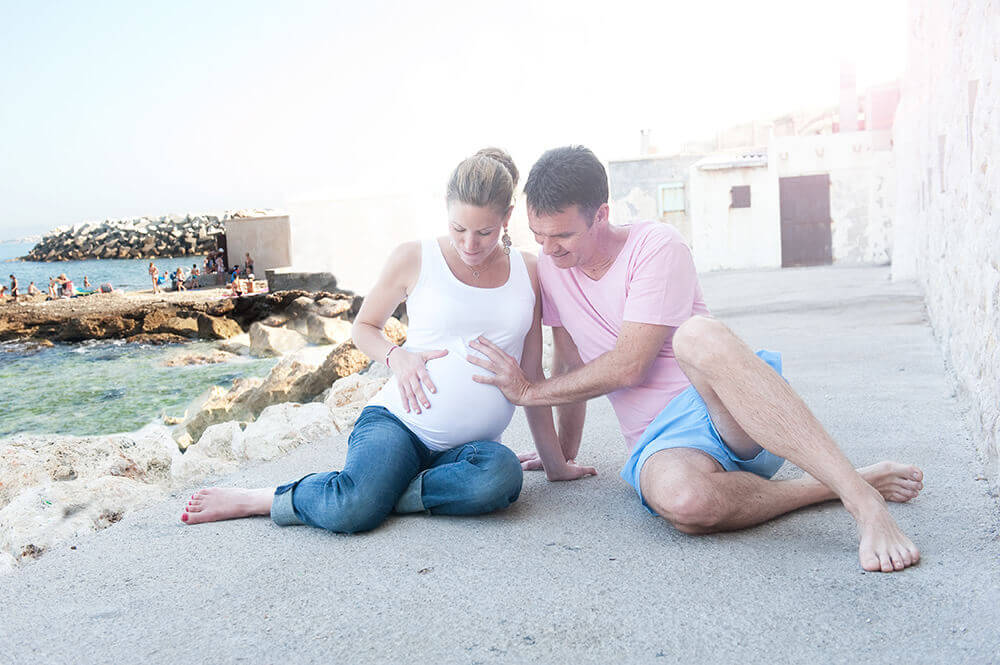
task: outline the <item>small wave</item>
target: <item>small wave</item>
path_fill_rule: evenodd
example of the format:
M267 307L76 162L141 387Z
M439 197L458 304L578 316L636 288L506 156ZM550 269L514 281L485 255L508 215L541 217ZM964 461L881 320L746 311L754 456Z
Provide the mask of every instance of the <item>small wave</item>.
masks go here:
M117 400L123 398L126 394L127 391L123 388L115 388L104 391L98 401L104 402Z

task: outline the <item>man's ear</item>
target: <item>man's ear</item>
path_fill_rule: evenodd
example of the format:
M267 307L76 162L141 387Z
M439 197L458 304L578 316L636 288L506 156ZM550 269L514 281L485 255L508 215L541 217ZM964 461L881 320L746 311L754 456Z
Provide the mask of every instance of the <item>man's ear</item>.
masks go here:
M597 223L608 223L610 214L610 208L607 203L603 203L597 210L595 215L594 222Z

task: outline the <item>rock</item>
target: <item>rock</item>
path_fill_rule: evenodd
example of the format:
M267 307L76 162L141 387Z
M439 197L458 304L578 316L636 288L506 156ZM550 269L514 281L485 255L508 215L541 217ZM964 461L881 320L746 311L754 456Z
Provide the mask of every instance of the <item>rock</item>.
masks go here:
M54 481L67 481L112 476L129 478L139 482L165 485L169 483L169 471L173 457L179 453L167 429L161 425L150 425L136 432L92 437L78 437L59 435L25 435L9 439L0 450L0 507L7 504L18 493L26 488Z
M306 328L306 334L308 341L314 344L331 344L338 345L351 339L352 322L338 318L328 318L314 314L310 314L305 318Z
M321 316L330 318L337 317L350 312L354 299L350 297L336 298L325 297L315 302L318 308L316 313Z
M353 426L367 402L379 391L386 382L388 377L380 376L374 373L359 373L342 378L334 382L323 402L330 409L333 421L338 430L343 433Z
M140 343L156 345L173 344L179 344L187 342L188 338L173 334L165 333L156 333L154 334L138 334L126 338L126 341L133 343Z
M249 354L250 346L250 338L248 333L243 333L221 341L217 345L219 349L228 353L239 355L245 355Z
M261 461L274 459L307 442L314 442L337 434L338 430L334 424L330 410L321 403L303 404L285 403L273 405L264 410L256 421L247 426L239 443L234 442L234 452L237 457L248 460Z
M329 346L321 347L306 347L281 359L270 371L261 384L240 397L239 404L248 412L255 416L271 405L286 402L307 402L314 396L307 393L305 389L309 377L320 368L335 347Z
M168 367L214 364L228 362L238 358L240 356L220 350L215 350L209 353L185 353L177 355L167 359L163 364Z
M231 319L221 317L217 317L206 314L199 314L197 318L197 324L198 336L204 339L225 339L243 334L243 331L239 324Z
M238 466L234 450L234 441L237 448L242 446L243 431L238 422L230 421L213 425L206 429L196 444L189 445L183 454L174 459L171 469L171 475L176 486L196 482L209 475L218 475L234 471Z
M250 339L250 354L257 357L263 357L283 354L300 349L308 344L306 338L294 331L281 328L276 328L263 325L258 322L251 325L249 333Z
M50 483L25 489L0 511L0 549L19 561L35 558L58 544L107 527L121 520L125 514L166 498L168 492L164 487L143 483L126 477L105 476L92 478Z
M185 433L194 441L199 440L206 428L212 425L232 420L250 421L254 416L240 399L245 394L261 385L263 380L256 377L234 379L232 387L228 390L220 386L214 386L194 400L186 411L184 420L174 431L174 438L179 441L179 437Z

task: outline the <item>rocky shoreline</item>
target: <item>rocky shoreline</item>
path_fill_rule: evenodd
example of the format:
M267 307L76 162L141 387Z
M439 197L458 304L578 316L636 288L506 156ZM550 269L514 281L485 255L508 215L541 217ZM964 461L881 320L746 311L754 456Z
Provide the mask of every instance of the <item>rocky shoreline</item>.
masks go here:
M27 562L86 533L108 527L128 513L169 497L170 493L250 463L273 459L300 445L350 430L364 405L391 375L383 365L373 363L350 341L350 329L362 299L349 293L287 291L222 300L180 294L166 302L163 296L103 296L117 300L73 304L80 299L0 306L0 339L16 339L41 344L113 337L134 341L216 339L220 358L241 354L282 356L265 378L236 378L230 387L214 386L194 400L182 414L147 426L136 432L98 436L16 435L0 442L0 574L13 571ZM394 343L404 343L406 326L392 317L383 331Z
M44 235L22 260L45 262L94 259L135 259L184 256L205 254L218 247L217 235L224 233L224 223L227 219L275 214L270 210L236 210L220 214L172 215L86 222L66 227L59 227Z

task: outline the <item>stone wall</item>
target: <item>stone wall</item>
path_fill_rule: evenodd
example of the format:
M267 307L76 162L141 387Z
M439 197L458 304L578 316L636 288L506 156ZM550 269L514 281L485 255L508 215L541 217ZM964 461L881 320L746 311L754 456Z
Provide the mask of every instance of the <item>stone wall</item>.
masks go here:
M961 396L966 402L993 488L1000 486L998 451L1000 419L1000 142L997 130L1000 125L1000 0L912 0L910 12L908 64L894 130L897 171L897 194L893 270L893 279L918 279L924 288L928 313Z

